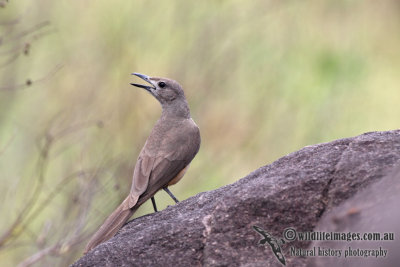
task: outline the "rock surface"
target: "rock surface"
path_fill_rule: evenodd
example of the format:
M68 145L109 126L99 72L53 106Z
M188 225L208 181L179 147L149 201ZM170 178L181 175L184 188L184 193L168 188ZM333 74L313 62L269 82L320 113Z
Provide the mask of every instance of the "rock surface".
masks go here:
M310 247L323 247L343 251L342 257L315 257L309 258L309 266L325 266L329 267L340 266L363 266L368 267L377 266L394 267L399 266L400 260L399 247L400 249L400 193L400 165L391 174L358 193L354 197L327 213L324 217L318 224L315 231L350 233L361 233L360 237L368 240L342 241L315 241ZM383 233L387 233L388 240L373 240L377 237L385 239ZM394 240L391 240L390 232L394 234ZM379 236L369 235L372 233L379 233ZM376 254L366 257L366 253ZM388 255L384 254L387 249ZM365 232L368 235L364 237Z
M291 227L298 231L312 231L320 222L322 216L344 202L369 185L380 180L391 172L396 163L400 163L400 130L384 132L373 132L354 137L306 147L257 170L235 183L212 191L201 193L164 210L135 219L125 225L115 237L97 247L71 266L282 266L273 253L271 247L267 245L261 246L257 244L262 237L251 227L256 225L262 228L276 238L280 239L284 229ZM308 266L310 258L290 255L290 247L308 248L312 243L296 241L281 245L287 266Z

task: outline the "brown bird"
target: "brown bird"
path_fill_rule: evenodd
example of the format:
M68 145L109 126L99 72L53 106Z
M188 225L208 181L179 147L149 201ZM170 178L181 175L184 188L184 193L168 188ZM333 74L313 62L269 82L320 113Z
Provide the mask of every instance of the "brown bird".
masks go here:
M182 88L176 81L165 78L151 77L137 73L132 73L150 84L146 85L131 83L131 85L145 89L161 103L162 109L162 113L160 118L156 123L138 157L134 171L132 184L130 193L126 198L106 220L90 240L86 247L85 252L86 253L99 244L113 237L116 233L142 204L151 197L154 209L157 212L154 196L157 191L163 189L177 202L177 200L168 189L167 187L177 183L184 175L190 163L199 150L201 140L199 129L191 117L189 108Z

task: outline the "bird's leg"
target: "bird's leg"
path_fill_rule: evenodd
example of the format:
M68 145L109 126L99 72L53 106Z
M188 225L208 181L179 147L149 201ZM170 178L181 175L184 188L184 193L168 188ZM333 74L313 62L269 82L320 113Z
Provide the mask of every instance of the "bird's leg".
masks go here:
M159 211L157 209L157 208L154 196L152 197L151 198L152 204L155 212Z
M177 199L167 187L165 187L163 188L165 192L167 192L172 199L177 203L179 202Z

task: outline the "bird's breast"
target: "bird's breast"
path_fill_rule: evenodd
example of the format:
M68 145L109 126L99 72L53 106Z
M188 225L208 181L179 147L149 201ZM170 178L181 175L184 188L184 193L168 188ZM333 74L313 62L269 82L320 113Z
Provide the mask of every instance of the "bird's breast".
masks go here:
M190 119L170 120L161 120L157 122L152 131L149 138L146 142L146 149L158 155L160 151L170 151L170 152L178 150L182 151L184 153L197 153L200 142L200 136L199 129L193 119L189 118Z

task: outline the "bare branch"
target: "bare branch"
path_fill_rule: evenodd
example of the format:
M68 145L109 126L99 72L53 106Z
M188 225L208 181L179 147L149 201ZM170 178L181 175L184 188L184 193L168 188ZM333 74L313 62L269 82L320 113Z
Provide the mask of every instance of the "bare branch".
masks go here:
M38 31L43 28L50 25L50 23L49 21L46 21L39 23L35 25L30 28L19 33L15 36L11 38L7 39L7 41L13 41L17 39L19 39L35 32Z
M6 143L3 147L3 148L0 149L0 157L12 142L14 139L16 135L15 132L11 137Z
M0 91L8 91L20 89L24 89L32 85L33 84L41 83L46 81L48 80L58 72L63 66L62 64L59 64L54 68L47 74L41 78L34 80L27 79L25 83L17 85L10 86L0 87Z
M0 21L0 26L10 26L18 24L20 21L20 19L12 19L14 20L10 20Z
M36 263L42 259L44 257L50 254L55 254L59 249L60 245L61 244L57 243L53 245L44 249L43 249L32 255L20 263L19 262L18 267L27 267L32 265Z
M10 65L12 63L17 60L20 55L20 53L15 53L15 54L10 56L5 62L2 63L4 64L0 64L0 69L5 67L6 66Z

